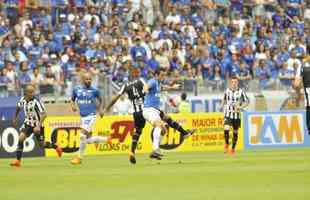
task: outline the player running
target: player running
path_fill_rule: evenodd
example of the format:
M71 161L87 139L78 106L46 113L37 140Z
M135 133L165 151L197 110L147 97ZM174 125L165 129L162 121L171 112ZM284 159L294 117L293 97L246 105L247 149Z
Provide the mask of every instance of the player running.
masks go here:
M91 86L91 75L88 73L84 73L82 77L82 86L76 87L73 92L71 102L71 107L74 112L76 112L78 107L80 112L81 120L80 146L79 151L79 155L71 160L71 163L75 165L81 164L82 158L87 144L105 142L110 143L110 137L96 136L92 136L92 128L96 120L96 115L97 107L101 110L102 101L99 90ZM99 115L102 115L101 111Z
M154 159L161 160L163 155L160 152L159 148L162 136L167 132L167 125L179 131L184 138L191 136L194 132L194 130L187 130L189 131L184 130L182 126L168 116L162 111L160 109L160 99L159 95L162 90L173 90L178 88L178 85L169 86L165 85L161 85L161 81L163 81L165 77L165 72L162 68L154 72L154 77L148 81L144 87L144 91L146 94L144 101L143 114L144 118L154 127L153 132L153 150L150 156L150 158Z
M25 118L23 123L20 129L20 133L19 137L18 146L16 153L16 160L13 160L10 165L12 166L19 167L21 166L21 160L24 147L24 141L34 133L34 137L35 136L40 146L44 148L54 148L60 158L62 154L62 149L54 143L46 142L44 140L44 131L43 122L46 117L46 111L44 106L40 99L34 96L35 92L35 88L31 85L27 85L25 89L25 95L21 98L17 104L15 115L13 119L13 125L17 128L18 117L22 108L25 114Z
M240 88L239 89L238 83L239 84L237 77L232 77L231 80L230 88L227 88L227 89L224 94L224 97L222 102L222 106L224 111L224 139L225 137L224 153L228 153L229 149L229 131L231 127L233 128L233 132L232 147L230 153L231 154L235 154L235 148L237 143L238 137L238 131L240 127L241 123L241 110L248 106L249 102L249 100L244 90Z
M133 164L137 163L136 162L135 155L135 150L136 150L139 139L142 133L142 131L145 126L145 120L142 114L142 110L143 106L144 98L145 95L143 91L143 88L146 83L145 82L142 78L139 78L140 74L140 72L139 68L131 68L131 72L132 80L128 82L123 85L118 93L111 101L106 108L105 107L104 113L110 110L111 108L117 101L122 95L127 94L128 97L132 103L134 110L133 114L135 130L134 134L132 136L131 151L129 157L129 161Z

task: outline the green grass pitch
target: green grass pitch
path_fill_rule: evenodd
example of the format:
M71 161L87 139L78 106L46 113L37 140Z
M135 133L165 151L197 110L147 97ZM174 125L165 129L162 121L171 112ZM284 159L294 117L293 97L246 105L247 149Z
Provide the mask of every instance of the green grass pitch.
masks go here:
M129 165L126 155L86 156L81 166L71 166L69 157L61 158L25 158L21 168L9 168L9 159L0 159L0 200L103 200L107 199L114 200L223 200L310 200L310 148L302 149L274 150L265 150L253 152L239 152L233 157L218 153L176 153L168 152L164 160L159 163L148 159L147 155L137 155L137 165Z

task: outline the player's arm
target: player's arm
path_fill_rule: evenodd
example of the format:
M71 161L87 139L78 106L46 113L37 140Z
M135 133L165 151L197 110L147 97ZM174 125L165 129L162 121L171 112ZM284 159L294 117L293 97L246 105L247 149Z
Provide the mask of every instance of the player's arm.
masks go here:
M40 120L38 124L36 124L36 126L34 130L35 133L40 133L41 127L43 127L44 120L46 119L47 115L46 110L43 104L40 100L35 101L36 105L35 103L35 108L33 108L37 111L35 112L38 112L40 116Z
M150 88L149 82L145 84L144 83L143 90L144 94L148 93Z
M73 91L70 103L72 111L75 112L77 111L77 106L76 101L77 95L76 94L76 90L73 90Z
M221 102L221 108L224 108L225 104L226 104L227 98L226 92L225 91L223 98Z
M295 89L300 89L301 85L301 80L302 80L300 76L295 76L294 85L293 85Z
M167 91L176 90L180 88L180 85L178 84L174 84L172 85L163 85L161 86L163 91Z
M246 93L244 93L246 92L242 90L242 103L240 107L240 109L245 109L249 104L249 99Z
M110 101L105 109L103 109L103 114L110 111L111 107L118 101L118 99L125 93L126 85L125 83L121 88L117 95L113 96L111 101Z
M20 102L19 102L16 107L15 115L13 117L12 122L14 127L17 127L18 117L21 110L21 107Z
M113 97L112 99L104 110L104 114L106 112L109 112L111 108L118 100L122 95L123 94L118 94L114 96Z

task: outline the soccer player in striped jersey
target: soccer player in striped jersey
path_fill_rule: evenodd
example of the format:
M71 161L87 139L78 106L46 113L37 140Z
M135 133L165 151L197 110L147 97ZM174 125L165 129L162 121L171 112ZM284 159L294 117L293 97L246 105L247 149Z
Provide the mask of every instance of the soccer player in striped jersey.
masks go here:
M245 92L242 88L239 88L239 82L237 77L232 77L230 83L230 87L226 89L222 103L222 105L224 113L224 137L225 139L224 152L227 153L229 149L229 131L231 127L233 128L233 132L232 145L230 153L233 154L235 153L235 148L237 143L238 137L238 131L240 127L241 123L241 110L248 106L249 102L249 100Z
M29 137L34 133L34 135L38 141L40 146L46 148L54 148L56 151L59 157L62 155L62 149L55 144L48 142L44 142L44 133L43 122L46 117L46 111L44 106L40 100L34 96L35 92L35 88L31 85L27 85L25 89L25 95L21 98L17 104L16 112L13 120L13 124L16 128L18 120L18 115L23 108L25 114L25 118L23 123L20 129L20 133L19 137L18 146L16 154L16 160L13 160L10 165L17 167L21 166L21 161L24 144L25 139Z
M113 97L111 101L106 108L105 107L104 113L110 110L111 108L117 101L122 95L127 94L127 95L129 99L132 103L134 110L133 114L135 130L134 134L132 136L131 150L129 156L129 161L133 164L137 163L136 162L135 155L135 150L136 150L139 139L142 133L142 131L145 126L145 122L146 122L142 114L142 111L144 99L145 94L144 93L143 88L146 83L145 82L142 78L139 78L140 74L140 68L136 68L132 67L130 71L131 71L131 78L133 79L123 85L117 95Z

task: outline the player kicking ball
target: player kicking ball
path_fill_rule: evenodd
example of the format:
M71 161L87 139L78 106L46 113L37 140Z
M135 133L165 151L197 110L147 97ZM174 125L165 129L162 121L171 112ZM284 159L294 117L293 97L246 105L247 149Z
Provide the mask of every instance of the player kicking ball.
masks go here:
M73 92L71 102L71 107L74 112L77 112L78 108L81 118L81 125L80 142L79 155L71 160L72 165L76 165L81 164L84 152L87 144L98 143L106 142L110 144L110 137L96 136L92 136L92 128L96 120L96 116L97 108L99 108L101 117L104 114L101 112L102 104L102 99L99 90L91 86L92 79L90 73L85 73L82 77L82 86L76 87Z
M151 154L150 153L150 158L154 159L161 160L163 155L160 152L160 148L159 148L162 137L166 134L168 126L173 128L180 132L183 137L186 138L190 136L194 133L194 130L189 130L187 131L175 121L173 120L162 111L160 109L160 99L159 95L162 90L174 90L178 88L178 85L171 86L161 85L161 83L164 79L166 74L164 70L160 69L154 72L154 77L148 81L144 87L144 91L146 94L144 101L143 113L143 117L154 127L153 132L153 150Z
M43 122L46 117L46 111L44 106L42 102L38 98L34 96L35 89L32 85L28 85L25 89L25 95L21 98L17 104L15 115L13 119L13 125L17 128L18 117L22 108L25 114L25 118L23 123L20 129L20 133L19 137L18 146L16 153L16 160L13 160L10 165L16 167L20 167L21 163L22 155L24 147L24 141L34 133L34 137L35 136L40 146L44 148L52 148L56 150L58 156L61 157L62 153L62 149L58 146L56 144L44 141L44 133Z
M239 82L237 77L232 77L230 83L230 87L226 89L222 102L222 106L224 111L224 136L225 140L224 149L224 153L228 153L228 152L232 155L236 154L235 153L235 148L237 143L238 137L238 131L240 127L241 123L241 110L248 106L249 102L249 100L245 92L242 88L239 88ZM232 126L233 130L232 146L230 152L229 151L229 132Z

